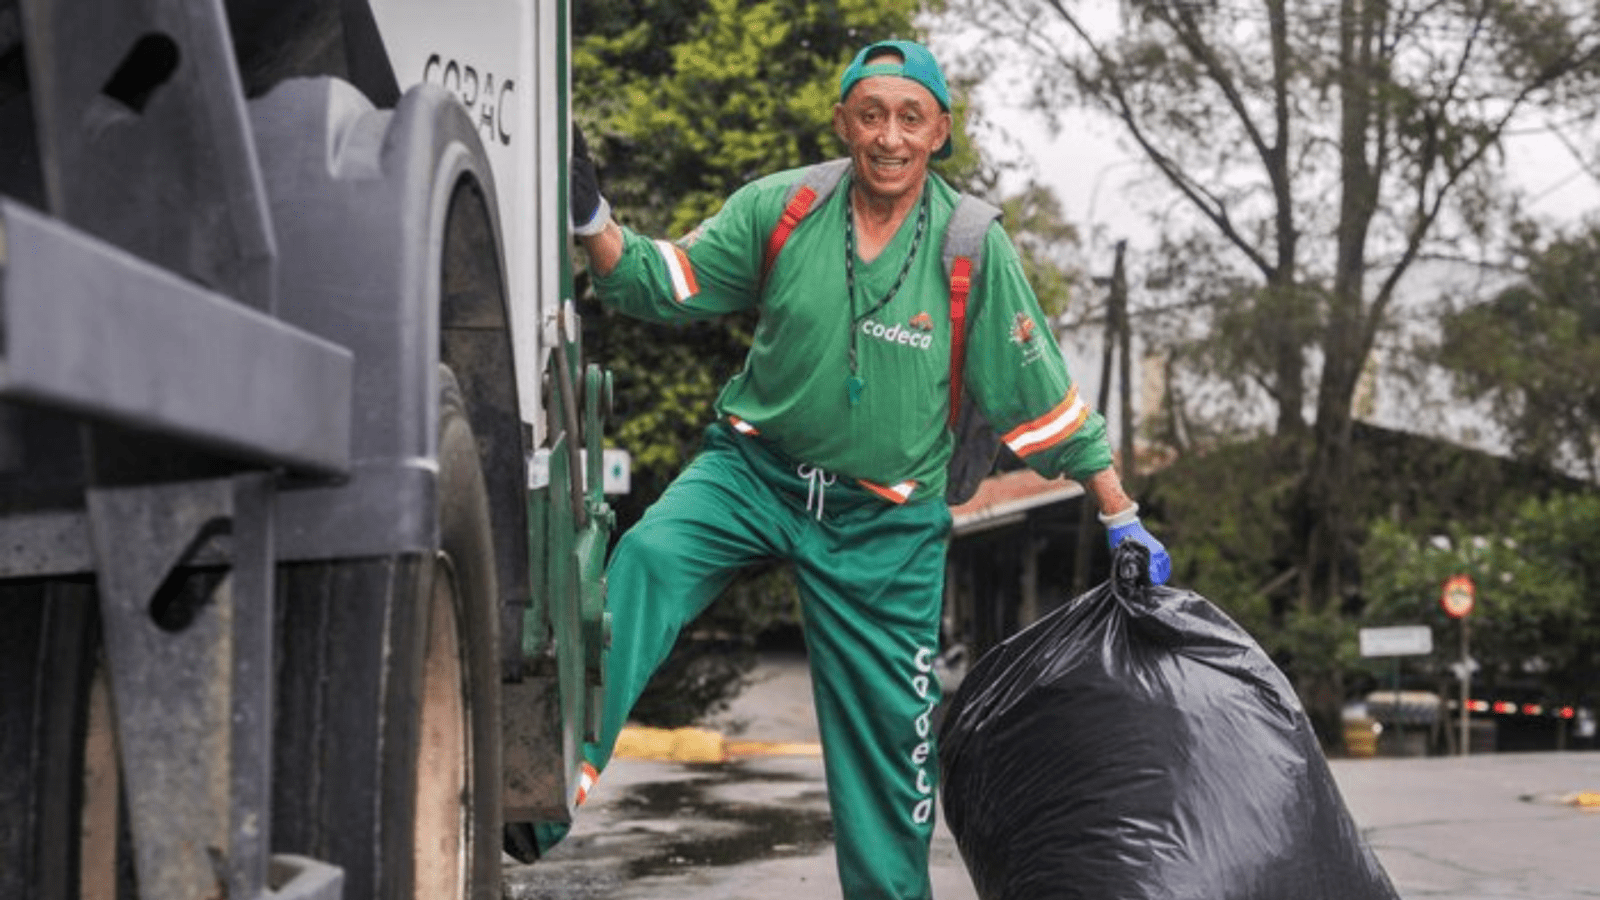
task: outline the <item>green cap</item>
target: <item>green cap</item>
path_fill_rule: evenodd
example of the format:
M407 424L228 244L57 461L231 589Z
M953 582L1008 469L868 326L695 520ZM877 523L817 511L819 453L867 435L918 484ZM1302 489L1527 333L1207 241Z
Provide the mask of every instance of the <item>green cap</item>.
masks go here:
M840 84L840 102L844 101L855 84L864 78L885 75L899 76L913 80L927 89L945 112L951 111L948 88L941 70L930 51L923 45L911 41L889 40L868 45L859 52L843 74ZM868 66L865 61L872 56L885 51L900 55L901 63L880 62ZM948 139L932 156L937 159L947 158L952 152L952 142Z

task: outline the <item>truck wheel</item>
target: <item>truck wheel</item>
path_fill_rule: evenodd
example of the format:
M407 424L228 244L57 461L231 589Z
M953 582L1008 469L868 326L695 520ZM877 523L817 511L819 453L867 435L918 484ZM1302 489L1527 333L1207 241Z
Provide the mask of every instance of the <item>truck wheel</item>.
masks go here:
M344 867L346 898L499 898L499 686L496 654L497 600L486 495L474 440L454 377L443 369L439 412L438 553L282 567L279 574L273 851L302 853ZM137 898L95 592L89 582L59 581L0 587L6 625L0 629L0 897L44 900Z
M8 625L0 631L0 738L0 897L103 900L135 896L130 839L123 812L107 671L104 660L96 597L89 583L60 581L6 587L0 594Z
M453 373L441 366L438 498L440 549L432 554L287 565L280 568L273 809L274 851L304 854L345 868L345 897L396 900L500 896L498 604L488 501L474 438Z

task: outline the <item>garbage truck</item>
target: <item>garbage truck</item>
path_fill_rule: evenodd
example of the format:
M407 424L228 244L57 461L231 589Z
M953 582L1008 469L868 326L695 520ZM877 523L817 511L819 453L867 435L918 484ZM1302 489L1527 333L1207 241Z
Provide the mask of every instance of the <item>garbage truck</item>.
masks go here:
M611 393L608 373L581 358L573 299L566 191L569 8L562 0L0 0L0 897L166 900L498 897L505 824L568 819L580 791L578 744L596 730L607 630L602 567L613 519L602 489L602 436Z

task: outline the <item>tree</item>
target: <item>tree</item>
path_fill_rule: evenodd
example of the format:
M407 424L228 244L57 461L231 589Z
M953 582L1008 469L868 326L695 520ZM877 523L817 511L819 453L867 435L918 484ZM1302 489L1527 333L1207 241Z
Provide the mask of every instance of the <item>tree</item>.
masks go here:
M1440 440L1359 423L1355 425L1351 505L1358 520L1373 523L1360 554L1361 601L1319 614L1284 614L1275 584L1293 571L1280 557L1281 510L1294 494L1294 461L1281 458L1272 436L1229 443L1206 453L1187 454L1149 478L1141 499L1162 523L1174 557L1173 580L1209 598L1255 636L1279 665L1303 678L1309 670L1337 669L1352 688L1369 687L1386 673L1358 656L1357 626L1432 624L1436 635L1435 674L1455 658L1447 620L1437 603L1444 577L1465 572L1479 580L1493 616L1480 616L1492 675L1504 679L1534 658L1547 670L1538 677L1571 699L1592 690L1600 655L1600 551L1597 495L1593 487L1545 468L1460 447ZM1432 545L1440 537L1450 540L1444 551ZM1515 584L1503 591L1506 572Z
M1503 140L1553 110L1583 107L1600 52L1592 8L1558 0L1536 3L1460 0L1415 5L1384 0L1193 0L1129 0L1114 21L1104 5L1063 0L952 0L952 7L990 36L984 50L1021 61L1032 77L1034 105L1051 114L1075 102L1113 118L1178 206L1163 224L1166 284L1187 293L1188 318L1166 311L1167 323L1195 323L1201 336L1217 325L1232 347L1227 374L1271 405L1280 456L1300 460L1296 490L1282 514L1288 613L1321 620L1336 616L1355 594L1360 524L1347 505L1356 386L1407 274L1419 259L1494 246L1510 196L1498 169ZM1338 668L1324 665L1299 685L1323 738L1338 741ZM1213 357L1187 375L1217 371Z
M1537 232L1529 233L1520 280L1484 303L1471 304L1445 315L1436 360L1458 377L1464 395L1487 397L1493 415L1505 429L1518 456L1555 468L1567 467L1584 472L1591 481L1600 481L1600 382L1594 375L1600 368L1600 228L1591 228L1540 247Z
M1570 701L1591 698L1600 665L1600 497L1589 493L1527 499L1514 514L1473 526L1454 524L1432 534L1420 534L1392 522L1378 521L1363 552L1368 601L1365 619L1371 624L1431 625L1437 637L1455 633L1456 625L1442 612L1438 600L1444 580L1455 575L1469 575L1477 586L1470 653L1482 668L1473 680L1492 686L1537 678L1555 697ZM1441 672L1458 659L1454 640L1437 640L1433 667Z

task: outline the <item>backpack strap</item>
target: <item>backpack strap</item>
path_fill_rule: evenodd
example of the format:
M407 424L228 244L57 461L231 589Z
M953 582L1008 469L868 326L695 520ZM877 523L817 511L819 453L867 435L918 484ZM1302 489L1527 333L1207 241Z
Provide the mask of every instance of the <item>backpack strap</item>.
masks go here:
M842 158L806 167L786 195L786 206L767 242L761 271L760 284L762 288L783 246L803 218L820 202L826 199L838 185L852 164L850 159Z
M983 243L991 223L1001 216L1001 210L985 201L962 193L946 229L943 253L943 260L950 285L951 348L949 424L954 429L961 409L964 369L967 300L981 263Z

